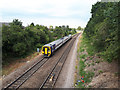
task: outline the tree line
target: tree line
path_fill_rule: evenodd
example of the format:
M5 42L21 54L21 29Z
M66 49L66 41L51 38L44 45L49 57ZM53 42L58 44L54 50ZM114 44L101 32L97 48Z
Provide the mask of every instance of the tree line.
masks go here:
M57 26L54 28L52 27L48 28L47 26L39 25L34 25L34 23L32 23L29 25L25 27L21 24L23 23L17 19L15 19L8 25L10 26L3 25L2 28L2 49L3 63L7 57L23 57L29 54L30 53L32 53L36 51L36 48L41 48L43 45L53 41L62 37L70 34L74 34L76 33L76 29L71 28L70 29L68 25L66 26L62 25L64 26Z
M92 6L92 8L91 12L92 16L89 21L86 27L85 28L83 35L87 42L94 48L93 51L95 53L99 53L99 55L109 62L111 62L113 60L117 60L119 59L120 51L120 31L119 27L120 13L119 5L120 7L120 2L97 2L96 4Z

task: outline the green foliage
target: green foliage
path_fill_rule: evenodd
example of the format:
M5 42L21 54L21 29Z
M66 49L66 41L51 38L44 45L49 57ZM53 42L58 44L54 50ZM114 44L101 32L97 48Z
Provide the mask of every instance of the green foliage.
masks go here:
M80 60L79 65L80 63L79 68L79 74L80 76L84 76L84 80L83 78L84 82L83 84L83 82L79 82L77 87L81 88L85 88L86 87L84 83L88 83L91 82L91 78L94 76L94 72L87 71L89 72L84 71L85 67L85 65L84 61Z
M84 70L85 66L84 61L80 60L79 65L80 63L79 68L79 73L82 77L83 76L85 75L85 71Z
M84 38L86 39L86 43L88 48L87 49L89 55L92 55L96 53L100 53L103 58L109 62L111 62L113 60L117 60L119 58L120 48L120 42L118 42L118 40L120 33L118 30L118 11L119 11L118 9L119 3L115 2L106 2L108 3L102 2L97 2L96 4L92 6L92 11L91 9L92 16L89 21L88 24L87 24L83 34L84 34Z
M58 38L55 39L57 39L61 38L70 34L75 34L76 32L76 30L71 28L70 29L68 25L66 26L62 25L64 26L58 26L60 27L56 26L54 30L53 28L53 36Z
M78 26L77 30L81 30L82 29L81 26Z
M94 66L96 64L92 63L90 63Z
M14 51L15 55L19 55L19 56L23 55L24 52L25 54L26 49L26 45L23 43L16 43L18 44L14 44L13 47L13 53Z
M30 26L34 26L34 25L33 21L30 25Z
M85 48L84 50L81 46L80 48L80 52L84 52Z
M101 70L97 71L100 73L103 73L103 71Z
M56 39L57 39L70 34L74 34L75 32L75 30L73 30L67 25L68 26L63 26L55 27L57 28L53 29L53 25L52 27L51 25L49 30L46 26L38 25L39 24L35 25L33 24L35 23L32 23L28 26L26 27L22 26L22 22L17 19L14 19L12 23L8 24L10 25L8 26L3 25L2 28L2 45L3 63L6 62L6 58L12 57L16 58L14 57L24 57L36 51L36 48L41 48L43 45L53 41Z
M85 54L84 54L80 55L81 60L82 59L86 59L84 58L88 55Z
M100 63L100 60L96 60L95 63Z

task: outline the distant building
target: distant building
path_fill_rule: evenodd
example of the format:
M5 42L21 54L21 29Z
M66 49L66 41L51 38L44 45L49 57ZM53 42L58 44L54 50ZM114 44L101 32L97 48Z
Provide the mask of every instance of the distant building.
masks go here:
M1 28L3 24L7 26L9 26L10 22L0 22L0 26Z
M2 25L11 26L9 24L12 22L0 22L0 27L2 27ZM25 27L26 26L22 26L23 30Z

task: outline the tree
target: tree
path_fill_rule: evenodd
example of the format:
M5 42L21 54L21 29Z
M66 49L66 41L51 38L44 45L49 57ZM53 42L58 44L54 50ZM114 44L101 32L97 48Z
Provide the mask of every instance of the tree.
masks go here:
M53 29L53 26L51 25L48 27L51 29Z
M102 55L104 59L110 62L113 60L117 60L119 58L119 54L120 46L118 42L118 3L114 2L115 3L111 2L113 3L109 2L107 3L101 2L97 2L96 4L92 6L92 11L91 9L92 16L88 22L88 24L86 26L83 35L84 33L84 36L89 43L92 43L92 47L95 49L94 52L95 53L100 53L100 55Z
M30 25L30 26L34 26L34 25L33 21Z
M81 26L78 26L77 30L81 30L82 29Z
M17 19L14 19L12 23L9 24L14 25L16 25L22 28L22 22Z
M32 53L36 51L36 48L41 48L43 45L55 40L56 39L58 39L71 33L72 34L76 32L70 28L68 27L70 26L56 26L54 30L52 26L51 25L52 31L52 33L46 26L40 25L34 25L33 21L30 25L27 25L29 26L23 28L22 23L22 22L17 19L14 19L13 22L11 22L9 26L7 26L3 25L2 30L2 46L3 62L4 64L5 58L12 57L12 58L19 57L24 57L30 53Z

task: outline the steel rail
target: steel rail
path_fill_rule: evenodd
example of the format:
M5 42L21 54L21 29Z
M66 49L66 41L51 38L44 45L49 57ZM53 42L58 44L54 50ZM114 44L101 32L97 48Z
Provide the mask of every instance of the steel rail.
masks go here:
M27 80L41 67L46 61L48 61L49 58L44 58L44 57L36 63L31 67L25 71L25 72L12 82L5 87L4 90L9 89L7 88L12 88L17 89Z
M12 82L2 89L4 89L5 90L9 88L12 88L17 89L27 80L41 67L46 61L48 61L49 58L47 58L47 59L43 57L43 58L33 65L33 66L26 70L23 74L18 77ZM62 54L61 59L62 57L63 56L65 52ZM75 37L75 36L76 35L72 36ZM57 66L57 65L58 64L54 65ZM57 63L59 63L58 61ZM67 51L67 50L66 49L66 51ZM60 60L60 59L59 58L59 60ZM61 68L62 70L62 67ZM61 71L61 70L60 69L60 71Z
M53 86L53 88L58 78L63 67L68 55L71 49L69 49L69 51L66 57L65 58L65 59L61 67L60 66L60 70L55 81L54 80ZM71 48L75 40L75 38L70 47Z
M60 68L59 72L59 71L56 80L53 82L53 84L51 85L52 87L47 87L47 88L53 88L57 80L60 73L62 69L63 66L71 49L71 48L75 40L76 40L76 38L73 38L73 39L67 49L64 51L64 53L61 55L61 57L58 59L57 63L55 65L52 69L51 72L47 75L46 79L44 81L41 86L39 87L39 90L42 90L46 83L49 79L52 73L54 72L54 71L61 60L63 60L62 66ZM77 38L78 34L73 36L74 37L76 36ZM64 58L62 59L62 58ZM64 59L64 60L63 59Z

